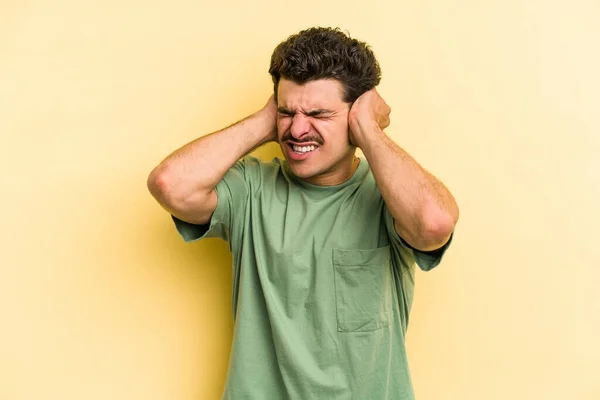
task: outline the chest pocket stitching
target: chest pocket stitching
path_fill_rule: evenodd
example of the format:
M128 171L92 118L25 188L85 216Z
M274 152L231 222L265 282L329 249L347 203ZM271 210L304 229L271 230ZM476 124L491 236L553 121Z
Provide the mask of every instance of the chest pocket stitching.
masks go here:
M383 328L389 325L391 309L391 292L390 245L381 248L352 250L340 249L333 249L333 259L336 312L338 332L372 332Z

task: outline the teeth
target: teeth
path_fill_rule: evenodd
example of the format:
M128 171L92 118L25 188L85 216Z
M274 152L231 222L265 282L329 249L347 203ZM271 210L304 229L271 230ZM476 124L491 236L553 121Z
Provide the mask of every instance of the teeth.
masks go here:
M293 145L293 149L295 152L302 153L306 153L310 151L314 151L316 147L316 146L313 145L309 146L301 146Z

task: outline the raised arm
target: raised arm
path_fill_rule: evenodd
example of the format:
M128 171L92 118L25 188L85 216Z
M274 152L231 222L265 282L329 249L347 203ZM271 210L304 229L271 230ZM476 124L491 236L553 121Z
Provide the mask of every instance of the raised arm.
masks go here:
M390 108L374 89L360 96L352 107L349 115L350 139L357 146L361 148L367 159L387 207L394 218L395 230L407 243L417 250L430 251L440 248L449 240L459 216L459 209L452 195L442 183L418 164L410 155L391 140L383 131L389 124Z
M232 166L241 158L264 143L276 140L276 105L272 96L265 106L259 111L224 129L197 139L185 145L171 154L152 170L147 181L148 189L163 208L176 217L189 223L200 224L208 223L217 206L217 198L214 188Z

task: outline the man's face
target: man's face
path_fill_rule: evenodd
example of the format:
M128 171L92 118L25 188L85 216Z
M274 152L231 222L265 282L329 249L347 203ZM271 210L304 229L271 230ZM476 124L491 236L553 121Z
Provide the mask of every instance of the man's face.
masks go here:
M283 153L294 174L307 182L320 185L335 185L348 179L347 173L351 168L355 150L349 142L348 129L348 116L350 105L342 100L343 88L339 82L331 79L311 81L301 85L285 79L281 79L278 88L278 115L277 119L278 139Z

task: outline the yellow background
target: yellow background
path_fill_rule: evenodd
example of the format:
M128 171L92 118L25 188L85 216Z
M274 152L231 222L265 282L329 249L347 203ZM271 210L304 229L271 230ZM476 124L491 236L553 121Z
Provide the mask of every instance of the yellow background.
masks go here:
M600 3L596 0L520 1L305 1L300 3L257 1L150 1L0 0L0 248L0 400L58 399L219 399L225 375L231 334L230 259L225 242L211 240L186 246L178 237L169 218L146 192L146 175L166 154L196 137L236 121L263 105L272 89L267 65L274 46L290 34L312 25L339 26L373 45L385 75L379 90L393 109L389 134L452 189L462 209L454 245L439 270L419 274L407 346L418 400L600 399L600 293L600 217ZM275 145L257 152L266 159L278 154Z

